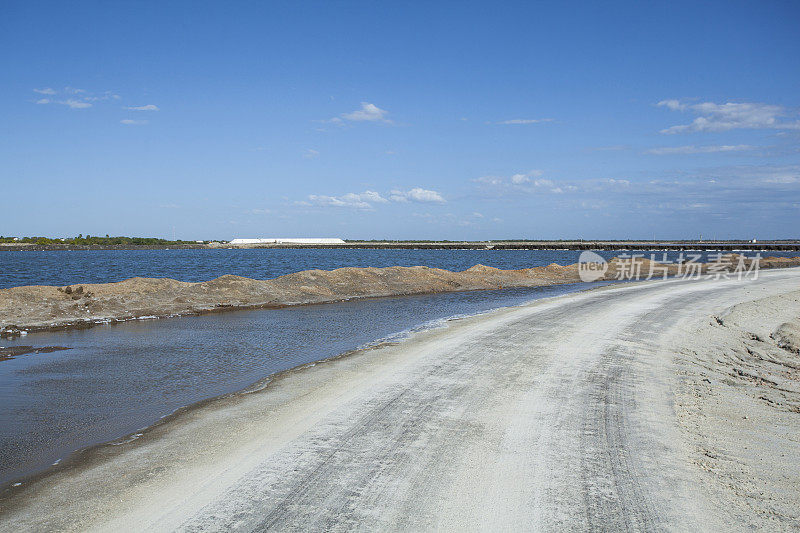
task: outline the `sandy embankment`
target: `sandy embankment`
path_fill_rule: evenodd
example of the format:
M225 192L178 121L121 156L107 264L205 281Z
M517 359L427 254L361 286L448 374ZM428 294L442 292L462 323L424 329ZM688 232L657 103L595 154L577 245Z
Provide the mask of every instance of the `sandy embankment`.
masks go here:
M409 340L287 372L259 391L204 403L144 432L138 440L97 449L45 477L12 489L0 503L0 529L91 531L303 530L618 530L733 531L800 528L800 460L797 358L800 268L763 272L757 280L671 280L613 286L549 299L449 323L447 327L418 334Z
M160 317L193 314L230 309L269 307L329 302L360 298L491 289L507 287L530 287L580 282L577 264L563 266L552 264L546 267L512 270L504 270L478 265L461 272L425 267L343 268L330 271L310 270L282 276L271 280L258 280L228 275L209 281L196 283L182 282L171 279L135 278L116 283L75 285L66 287L38 286L20 287L0 290L0 331L27 330L73 327L144 317ZM766 258L761 261L762 269L800 265L799 258ZM618 269L625 268L620 262L612 260L605 279L615 279ZM640 277L646 277L652 264L647 260L640 262ZM678 265L672 264L666 268L670 274L678 273Z

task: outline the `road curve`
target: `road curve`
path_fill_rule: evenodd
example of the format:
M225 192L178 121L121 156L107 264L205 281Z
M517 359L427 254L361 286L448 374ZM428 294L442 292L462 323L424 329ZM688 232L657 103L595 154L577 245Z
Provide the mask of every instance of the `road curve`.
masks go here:
M205 405L147 433L138 441L98 452L84 462L24 487L0 505L0 529L243 531L280 530L487 530L500 531L576 529L648 530L728 530L740 527L728 511L700 491L702 472L691 459L693 452L676 417L674 391L677 378L674 347L686 341L686 329L736 304L800 289L800 268L763 272L757 280L662 281L621 285L559 297L454 322L442 329L423 333L413 339L287 373L260 391Z

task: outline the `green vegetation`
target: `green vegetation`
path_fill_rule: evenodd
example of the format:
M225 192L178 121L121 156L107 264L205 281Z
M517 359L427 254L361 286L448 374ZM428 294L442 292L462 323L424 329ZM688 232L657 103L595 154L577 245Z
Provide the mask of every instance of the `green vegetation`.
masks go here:
M127 246L152 245L176 245L197 244L195 241L171 240L149 237L126 237L122 236L112 237L108 235L104 237L87 235L85 236L81 235L71 238L60 238L38 237L34 236L17 238L0 236L0 243L25 244L48 245L123 245Z

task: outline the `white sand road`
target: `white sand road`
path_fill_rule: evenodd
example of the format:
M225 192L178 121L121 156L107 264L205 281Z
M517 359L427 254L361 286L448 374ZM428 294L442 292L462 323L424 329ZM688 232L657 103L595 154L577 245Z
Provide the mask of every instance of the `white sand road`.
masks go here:
M101 447L63 470L25 485L0 503L0 530L215 530L481 530L502 531L578 529L703 531L800 528L800 414L796 394L800 357L763 336L800 318L800 268L762 272L758 280L660 281L621 285L559 297L454 322L405 341L285 373L257 392L227 398L187 411L126 445ZM756 362L725 358L737 352L742 337ZM785 352L784 370L756 365L775 365L776 350ZM767 334L742 336L750 318L754 327ZM739 325L724 325L731 312Z

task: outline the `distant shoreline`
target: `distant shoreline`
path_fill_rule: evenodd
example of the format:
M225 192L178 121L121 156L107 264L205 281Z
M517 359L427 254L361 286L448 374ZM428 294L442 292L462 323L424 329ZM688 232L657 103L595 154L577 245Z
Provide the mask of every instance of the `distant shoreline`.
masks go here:
M800 240L785 240L756 242L738 241L581 241L568 241L349 241L343 244L256 244L234 245L226 243L204 244L138 245L19 244L7 243L0 244L0 251L77 251L100 250L165 250L188 249L208 250L229 249L363 249L387 250L394 249L434 249L451 250L455 249L498 250L670 250L682 251L691 250L716 251L800 251Z

